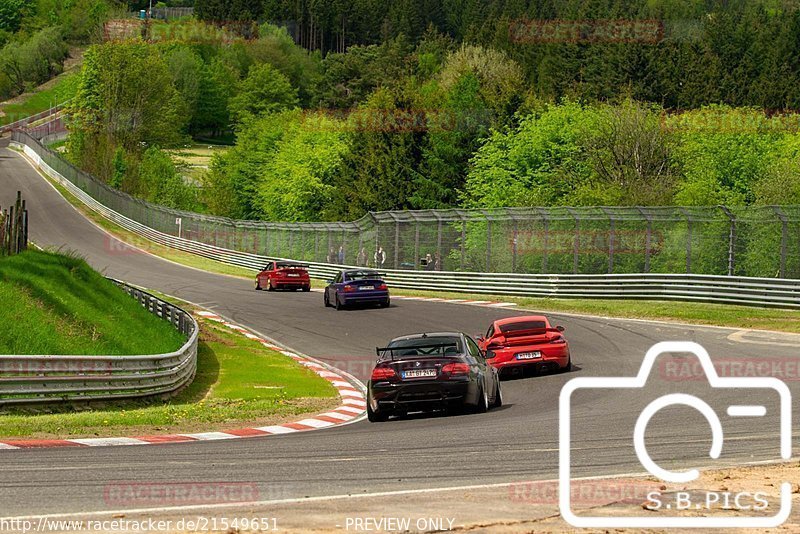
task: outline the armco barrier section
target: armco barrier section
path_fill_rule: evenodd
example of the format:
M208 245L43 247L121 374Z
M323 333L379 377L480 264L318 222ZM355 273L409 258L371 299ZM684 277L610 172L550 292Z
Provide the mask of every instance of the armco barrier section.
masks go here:
M789 308L800 308L800 280L702 275L672 274L570 275L542 275L499 273L392 270L380 269L390 286L398 288L534 297L674 300ZM282 259L232 250L169 235L132 220L106 207L53 169L29 146L16 143L32 161L88 207L124 228L159 244L228 264L258 271L270 260ZM333 277L344 266L329 263L305 262L309 264L309 271L312 276L326 280Z
M122 356L0 355L0 406L35 404L39 403L103 401L158 396L171 396L193 381L196 371L199 328L191 314L146 292L116 280L112 280L151 313L168 322L189 339L178 351L169 354Z

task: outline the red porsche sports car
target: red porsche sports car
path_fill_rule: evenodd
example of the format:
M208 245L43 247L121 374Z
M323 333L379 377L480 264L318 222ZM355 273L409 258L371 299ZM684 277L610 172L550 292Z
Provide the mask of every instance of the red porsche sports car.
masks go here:
M255 282L255 289L258 290L266 289L271 291L277 289L291 289L296 290L300 289L306 292L310 291L310 278L307 270L307 266L288 261L276 261L268 263L266 267L257 275Z
M523 316L497 320L489 328L485 336L478 336L479 345L486 353L487 362L498 369L502 375L519 374L527 370L539 372L560 370L565 372L571 370L571 360L569 344L563 335L564 327L560 326L552 327L546 316Z

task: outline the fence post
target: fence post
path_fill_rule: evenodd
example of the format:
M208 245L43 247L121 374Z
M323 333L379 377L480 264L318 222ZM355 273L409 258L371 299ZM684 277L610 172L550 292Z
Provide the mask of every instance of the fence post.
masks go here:
M486 265L486 273L491 272L491 255L492 243L491 245L492 237L492 219L487 218L487 242Z
M400 231L400 223L399 219L395 219L395 230L394 253L394 268L396 271L399 267L399 253Z
M420 244L419 242L420 238L420 234L419 221L415 219L415 234L414 257L414 270L419 270L420 264Z
M466 220L462 220L462 226L460 248L461 257L460 264L460 269L463 271L465 268L465 258L466 250L465 252L466 242L465 244L466 238L466 227L467 225Z
M642 209L641 207L637 207L637 209L642 216L646 219L646 232L645 255L645 273L649 273L650 271L651 254L652 238L652 220L649 214Z
M730 225L729 224L728 263L728 276L733 276L735 269L735 251L736 229L736 221L735 217L727 207L720 205L719 207L729 219Z
M786 271L788 240L788 219L779 206L772 206L773 210L781 222L782 229L781 234L781 250L780 257L779 278L785 278Z
M512 266L512 273L516 273L517 271L518 236L518 222L516 218L514 218L513 227L513 235Z
M442 220L437 213L438 222L437 229L437 256L439 265L437 270L443 270L444 260L442 253L443 226ZM436 260L436 258L433 259Z
M615 220L612 214L604 207L599 208L607 215L609 219L610 229L608 236L608 273L613 275L614 263L615 241Z
M573 245L573 274L578 274L579 258L580 234L580 219L573 209L569 207L566 208L573 217L575 221L575 233Z

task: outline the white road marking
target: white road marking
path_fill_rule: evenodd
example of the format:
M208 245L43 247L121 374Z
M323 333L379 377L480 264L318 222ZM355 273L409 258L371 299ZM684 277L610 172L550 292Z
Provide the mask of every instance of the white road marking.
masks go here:
M549 479L545 480L537 480L468 485L437 488L428 488L352 494L341 494L325 496L281 499L235 503L221 503L164 507L63 514L55 514L31 516L0 517L0 521L36 521L46 519L53 520L61 518L65 518L73 520L83 518L162 514L179 512L188 513L205 513L210 510L246 509L254 507L273 506L277 505L387 497L413 495L421 495L445 492L506 488L527 484L539 484L558 483L559 479ZM640 472L604 476L576 477L570 480L575 481L608 480L627 478L641 478L651 476ZM762 461L733 465L739 467L763 465L778 465L791 462Z

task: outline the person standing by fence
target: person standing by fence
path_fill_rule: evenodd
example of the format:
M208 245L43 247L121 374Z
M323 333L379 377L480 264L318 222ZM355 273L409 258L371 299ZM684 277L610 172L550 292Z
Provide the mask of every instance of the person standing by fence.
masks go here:
M382 246L379 246L374 255L375 268L382 269L385 263L386 259L386 254Z

